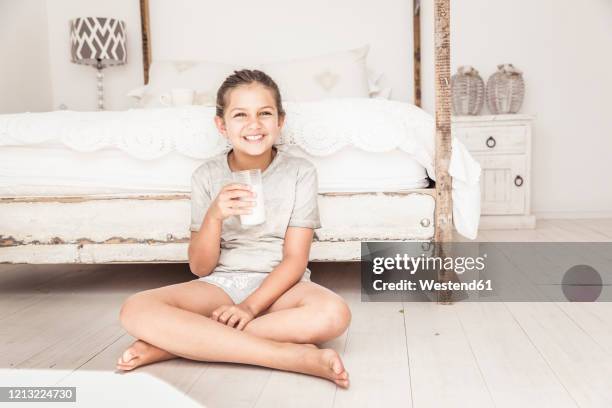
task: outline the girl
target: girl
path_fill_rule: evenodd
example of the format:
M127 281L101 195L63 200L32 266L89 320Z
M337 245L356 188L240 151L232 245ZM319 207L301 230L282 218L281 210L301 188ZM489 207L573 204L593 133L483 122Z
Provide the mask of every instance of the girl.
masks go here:
M341 335L350 323L351 313L343 299L328 289L310 281L310 271L307 266L314 229L321 227L317 203L317 176L315 167L308 161L277 148L274 144L281 132L285 116L278 87L269 76L258 70L241 70L229 76L218 90L215 123L220 132L233 145L229 152L207 159L192 175L192 203L191 238L188 251L190 269L199 279L137 293L129 297L121 307L120 320L125 330L137 339L117 361L118 370L130 370L142 365L178 357L204 361L218 361L258 365L324 377L345 388L349 385L348 375L338 354L332 349L319 349L316 345ZM255 195L249 186L231 182L231 172L256 168L262 171L266 218L263 224L247 227L240 224L239 215L251 213Z

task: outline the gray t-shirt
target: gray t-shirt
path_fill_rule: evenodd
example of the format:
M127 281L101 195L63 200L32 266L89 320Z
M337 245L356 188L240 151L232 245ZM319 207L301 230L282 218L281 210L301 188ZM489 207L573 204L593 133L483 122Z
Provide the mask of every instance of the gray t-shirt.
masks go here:
M282 261L284 238L288 226L304 227L316 229L321 227L318 206L318 185L316 167L306 159L292 155L277 145L277 152L272 161L262 174L266 220L263 224L251 226L242 226L238 215L228 216L222 223L220 258L214 272L260 272L269 273ZM212 201L216 198L222 187L233 182L227 158L228 151L205 160L192 174L191 211L192 209L190 231L199 231L204 217ZM310 270L306 268L305 273L310 274Z

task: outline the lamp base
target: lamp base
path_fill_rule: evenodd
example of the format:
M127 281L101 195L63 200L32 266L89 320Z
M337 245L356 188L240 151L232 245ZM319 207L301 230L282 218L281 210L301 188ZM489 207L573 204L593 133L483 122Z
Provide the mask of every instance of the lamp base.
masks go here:
M104 101L103 78L104 76L102 70L103 66L99 60L98 63L96 67L97 69L97 98L98 96L97 103L97 110L99 111L104 110Z

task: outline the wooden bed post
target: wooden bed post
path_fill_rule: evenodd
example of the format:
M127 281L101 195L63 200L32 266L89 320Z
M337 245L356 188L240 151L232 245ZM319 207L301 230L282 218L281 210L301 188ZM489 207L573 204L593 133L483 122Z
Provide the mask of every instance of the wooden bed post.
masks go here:
M414 48L413 55L413 62L414 66L413 70L414 80L414 105L421 107L422 102L421 100L422 96L421 87L421 37L420 33L421 27L421 0L413 0L413 43Z
M151 62L151 54L150 31L149 4L149 0L140 0L141 29L142 46L143 56L144 85L148 84L149 78L149 70Z
M452 198L451 194L452 184L451 178L448 172L451 154L450 82L450 0L435 0L435 101L436 111L435 115L436 127L435 154L436 193L435 208L435 228L434 243L444 243L445 247L451 242L453 229L452 216ZM441 270L438 277L439 281L450 281L454 271ZM450 303L450 292L438 292L438 303ZM436 250L438 256L444 257L444 249L437 245Z

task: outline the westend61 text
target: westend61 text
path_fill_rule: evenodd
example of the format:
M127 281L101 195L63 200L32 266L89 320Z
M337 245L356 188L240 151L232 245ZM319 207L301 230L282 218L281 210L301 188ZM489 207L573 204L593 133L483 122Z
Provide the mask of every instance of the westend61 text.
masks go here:
M395 269L409 271L410 274L414 274L419 270L442 270L440 269L452 270L460 274L466 271L482 271L485 267L484 261L486 254L480 257L426 257L422 255L418 257L396 254L395 257L374 257L372 271L375 274L381 274L386 271Z
M373 283L373 288L378 291L396 290L409 291L413 291L417 290L426 291L454 290L461 291L491 291L492 287L491 280L479 280L474 280L470 282L440 282L433 280L418 280L419 286L415 281L402 280L398 282L385 282L381 280L375 280Z

